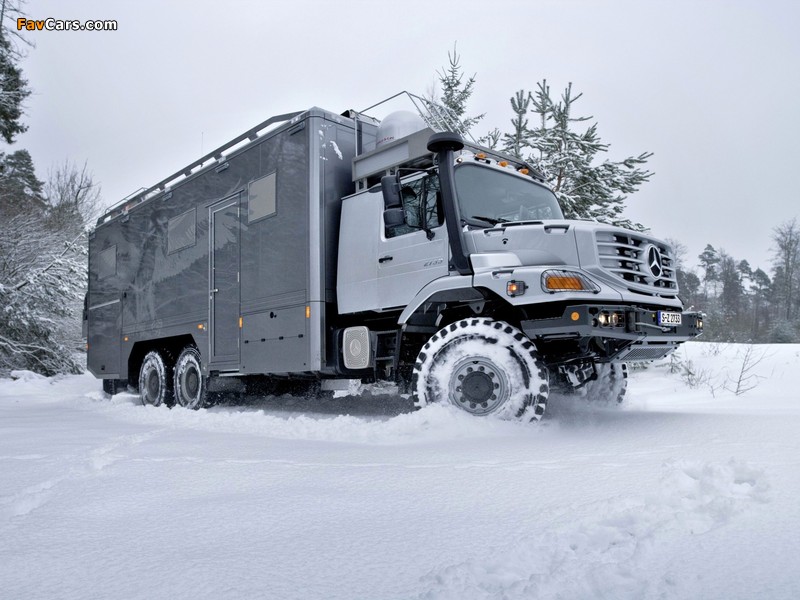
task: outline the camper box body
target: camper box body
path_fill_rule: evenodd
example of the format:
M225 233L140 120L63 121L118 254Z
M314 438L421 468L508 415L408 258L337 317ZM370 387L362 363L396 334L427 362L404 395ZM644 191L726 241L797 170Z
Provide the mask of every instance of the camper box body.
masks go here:
M201 353L204 374L316 374L330 372L325 314L335 315L337 250L341 198L353 193L352 164L357 141L374 144L375 126L314 108L294 116L278 128L259 135L256 127L236 148L222 147L211 163L188 169L177 183L148 190L102 218L89 239L89 291L87 299L88 370L108 382L136 381L143 358L156 344L174 355L192 341Z

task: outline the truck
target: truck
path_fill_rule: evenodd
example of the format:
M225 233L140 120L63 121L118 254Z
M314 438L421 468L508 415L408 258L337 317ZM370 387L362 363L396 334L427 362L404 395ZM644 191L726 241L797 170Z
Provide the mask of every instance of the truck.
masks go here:
M598 222L565 219L555 195L539 171L519 159L479 145L417 101L418 113L399 111L380 120L363 111L331 112L318 108L274 116L152 186L131 195L102 215L89 235L89 279L84 314L88 367L110 395L132 387L146 405L177 405L194 410L206 406L217 391L235 386L260 393L324 393L361 382L391 381L419 407L436 402L449 403L473 415L536 421L542 417L551 391L623 399L629 362L655 361L702 332L704 315L685 310L679 297L673 248L650 235Z

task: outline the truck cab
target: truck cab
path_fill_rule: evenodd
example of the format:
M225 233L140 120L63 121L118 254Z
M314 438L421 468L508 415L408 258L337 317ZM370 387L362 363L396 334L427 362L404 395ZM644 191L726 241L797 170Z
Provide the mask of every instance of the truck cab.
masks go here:
M568 393L583 390L620 400L624 394L627 362L659 359L702 331L702 314L684 312L678 293L673 252L667 244L648 235L601 223L565 219L556 198L541 174L520 160L463 141L459 134L439 133L422 128L354 159L354 175L359 191L342 202L337 294L339 313L363 317L369 314L376 327L402 331L399 344L416 349L413 367L404 369L397 360L388 371L401 380L406 378L419 406L444 399L479 416L495 412L536 419L543 413L550 387ZM448 366L448 356L459 356L465 347L474 348L473 362L467 355ZM495 346L512 346L503 356L490 357ZM374 334L373 345L381 346L380 334Z

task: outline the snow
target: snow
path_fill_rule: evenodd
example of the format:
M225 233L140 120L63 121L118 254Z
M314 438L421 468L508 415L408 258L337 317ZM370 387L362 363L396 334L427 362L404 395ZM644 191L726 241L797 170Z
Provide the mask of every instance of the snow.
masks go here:
M229 598L336 599L630 598L787 599L800 597L800 434L800 397L795 383L800 366L800 345L758 346L750 353L752 390L733 393L748 347L695 343L684 345L680 360L694 372L694 389L665 362L631 373L628 398L622 407L592 405L581 399L551 398L544 421L533 425L472 417L438 404L413 412L407 399L370 392L334 400L299 400L286 397L192 411L141 406L132 393L107 398L91 375L43 378L20 372L0 383L0 597L4 599L225 599Z

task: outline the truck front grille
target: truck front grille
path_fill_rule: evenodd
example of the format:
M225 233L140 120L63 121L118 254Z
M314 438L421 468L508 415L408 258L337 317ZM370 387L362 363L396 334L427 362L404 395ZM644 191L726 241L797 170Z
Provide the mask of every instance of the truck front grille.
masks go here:
M596 231L596 240L600 267L612 275L626 282L628 289L632 292L655 297L675 298L678 291L674 257L670 247L661 242L633 232Z

